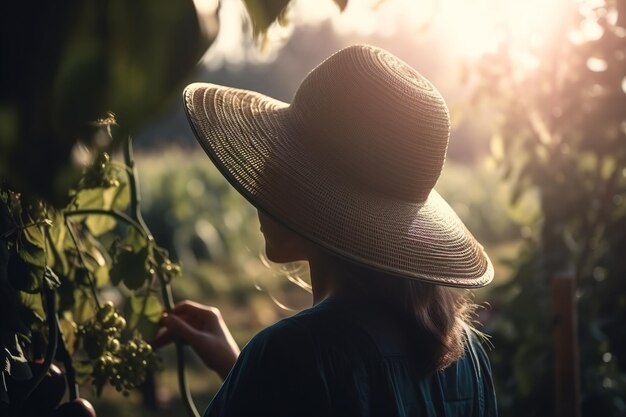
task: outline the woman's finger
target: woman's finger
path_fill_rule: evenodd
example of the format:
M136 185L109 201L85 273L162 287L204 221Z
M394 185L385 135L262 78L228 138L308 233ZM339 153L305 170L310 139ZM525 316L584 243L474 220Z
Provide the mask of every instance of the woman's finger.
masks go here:
M222 324L221 312L215 307L201 304L188 300L178 303L174 308L172 312L178 316L182 317L189 323L193 323L199 330L203 329L212 332L219 331Z
M167 340L167 338L172 339L178 337L189 343L191 343L198 335L198 331L190 325L185 321L174 314L165 314L161 320L161 324L165 327L167 333L163 335L163 339Z
M214 307L205 305L195 302L188 300L184 300L184 301L177 303L171 311L179 315L196 315L211 316L217 318L220 314L218 309Z
M172 342L174 339L170 330L162 326L155 337L150 343L153 349L158 349Z

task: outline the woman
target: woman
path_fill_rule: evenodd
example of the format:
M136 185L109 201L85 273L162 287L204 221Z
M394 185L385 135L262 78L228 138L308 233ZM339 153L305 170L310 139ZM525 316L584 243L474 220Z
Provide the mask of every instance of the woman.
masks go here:
M226 380L204 415L208 416L496 416L495 399L488 360L467 322L472 303L462 293L450 287L473 288L486 285L493 279L493 268L486 254L449 206L433 189L443 166L449 135L449 111L437 89L416 71L386 51L364 44L343 49L324 61L305 78L290 105L250 91L207 84L193 84L184 89L185 109L198 141L226 178L257 208L269 260L277 262L308 261L311 272L313 307L261 331L240 353L217 309L185 301L162 320L166 330L157 344L177 336L187 341L207 364Z

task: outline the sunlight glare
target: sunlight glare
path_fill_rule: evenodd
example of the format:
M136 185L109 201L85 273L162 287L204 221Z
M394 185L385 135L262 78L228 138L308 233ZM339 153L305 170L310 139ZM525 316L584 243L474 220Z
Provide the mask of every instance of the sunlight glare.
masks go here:
M441 47L441 52L453 58L475 60L487 53L496 52L501 45L506 45L523 67L530 68L537 66L539 53L548 53L558 36L568 36L571 42L579 43L602 36L602 29L592 17L595 9L605 4L603 0L369 0L351 0L343 13L332 0L291 0L288 18L289 23L286 28L275 24L270 29L268 37L279 41L269 43L269 48L260 53L253 43L246 40L249 35L241 32L242 16L245 12L240 1L223 1L220 12L221 29L215 44L205 59L218 66L223 62L237 63L271 61L284 43L280 39L287 39L294 27L314 26L327 22L340 37L397 36L399 41L409 43L415 40L397 35L414 33L416 37L423 36L424 41ZM563 24L577 8L581 8L589 17L582 22L579 32L569 34L563 33ZM609 20L618 17L606 14Z
M608 66L608 64L606 60L600 58L594 57L590 57L589 59L588 57L586 64L588 69L593 72L602 72L607 70Z
M495 52L499 45L506 43L511 51L515 51L527 66L534 66L536 62L531 62L528 52L544 47L559 28L559 22L562 17L566 0L545 1L541 0L479 0L467 1L450 0L442 2L443 6L441 14L438 18L441 24L448 28L449 36L449 46L457 51L458 55L468 58L477 58L486 53Z
M501 36L494 36L494 28L496 17L494 13L494 9L488 0L472 1L453 1L449 0L440 2L440 7L437 12L435 25L442 34L448 48L455 54L465 58L477 58L485 53L496 52Z
M350 0L343 14L331 0L313 2L309 0L292 0L292 10L295 24L317 24L325 20L330 19L334 30L340 34L356 34L360 36L367 36L376 34L382 36L393 36L400 28L411 27L418 27L427 23L432 17L435 4L438 0Z

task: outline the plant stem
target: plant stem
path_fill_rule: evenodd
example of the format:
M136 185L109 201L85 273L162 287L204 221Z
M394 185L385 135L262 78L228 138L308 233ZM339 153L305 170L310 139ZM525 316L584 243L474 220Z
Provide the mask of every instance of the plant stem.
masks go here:
M47 246L49 244L55 258L55 261L61 262L62 257L55 245L51 236L49 228L45 228L45 234L44 238ZM46 263L47 261L47 253L46 255Z
M131 215L133 218L143 230L146 237L150 242L154 240L142 216L140 208L141 197L137 178L138 175L134 165L132 146L132 139L128 137L124 145L124 158L128 173L131 199L130 205ZM182 399L182 401L189 416L194 417L201 417L194 403L186 380L185 373L184 345L181 339L175 340L177 363L177 370L179 389ZM163 301L167 312L171 312L174 307L174 301L170 285L162 274L159 268L156 274L161 288Z
M177 371L179 389L183 402L188 414L193 417L198 417L200 416L194 403L186 380L185 374L184 345L182 340L176 338L175 342L177 361ZM159 271L157 274L162 292L162 296L167 312L171 312L174 307L174 302L171 287Z
M91 291L95 302L98 309L100 309L100 304L97 292L96 284L96 280L91 271L87 268L87 264L82 252L79 247L78 240L74 233L70 218L66 216L65 221L68 232L73 243L76 248L81 263L87 272L88 277Z
M134 163L132 147L132 140L129 136L125 142L124 151L124 157L125 163L128 168L127 172L129 179L130 195L131 199L130 204L131 216L143 229L146 235L147 239L151 241L154 240L145 222L141 213L140 206L141 198L139 186L137 178L138 176Z
M50 220L45 219L45 220L37 222L31 223L21 226L17 226L7 231L1 235L0 234L0 238L6 238L12 234L13 233L19 230L24 230L31 227L38 226L46 225L50 226L51 224Z
M49 370L58 347L58 323L56 319L56 300L54 290L50 288L46 284L46 280L42 278L41 292L45 307L48 326L48 343L43 363L37 374L33 377L32 382L25 395L18 404L17 409L18 411L20 409L26 399L31 396L34 391L41 382Z
M78 209L64 212L64 217L68 218L71 217L85 215L103 215L113 217L126 223L133 227L143 235L147 240L152 240L152 238L148 231L138 222L131 217L124 213L116 210L98 209Z
M154 281L154 277L152 277L146 286L145 296L143 297L141 311L140 309L139 316L141 317L145 315L145 313L147 306L149 297L151 294L151 288L153 285ZM139 318L134 324L133 326L129 328L129 331L132 335L138 327L140 322Z
M72 360L70 355L67 349L65 341L63 335L60 330L60 327L57 321L57 327L60 341L59 346L59 353L63 362L65 370L66 378L68 385L69 396L69 400L72 401L79 398L79 390L78 385L76 382L76 375ZM58 316L54 318L58 321Z

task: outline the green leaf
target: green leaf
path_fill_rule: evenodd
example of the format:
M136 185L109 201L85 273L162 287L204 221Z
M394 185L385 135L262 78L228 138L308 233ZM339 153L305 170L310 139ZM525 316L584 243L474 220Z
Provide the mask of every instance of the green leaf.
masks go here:
M85 234L79 244L79 249L81 252L85 261L85 267L94 274L99 268L106 266L109 262L109 254L100 241L89 234Z
M45 266L46 260L44 250L39 247L34 245L29 242L25 242L24 244L20 245L19 251L19 255L25 262L41 267Z
M93 298L90 293L83 288L77 288L73 290L72 297L74 301L73 308L72 310L75 321L81 323L91 319L94 315L97 307Z
M100 117L110 108L119 114L120 125L133 130L156 114L171 96L176 93L217 34L217 3L205 14L214 21L211 31L202 27L192 0L169 2L109 0L105 8L101 3L70 0L62 4L40 5L34 13L31 5L12 2L3 7L0 20L3 30L14 35L11 42L3 46L3 62L13 62L12 66L5 66L0 84L2 97L0 141L4 147L0 157L0 175L11 184L19 184L23 191L32 191L58 206L63 204L67 188L73 183L78 170L72 162L71 153L78 137L88 146L97 142L86 125ZM40 80L36 83L21 82L36 77Z
M48 235L47 262L49 266L54 267L56 271L64 275L68 275L70 267L65 251L69 249L73 249L73 244L68 236L66 225L64 221L63 213L55 210L51 214L52 223L48 230Z
M61 332L67 350L70 355L74 354L73 353L76 342L76 329L74 321L73 323L71 312L65 312L63 317L60 318L59 323L59 329Z
M105 265L100 267L95 270L93 274L94 274L96 281L96 287L100 288L106 285L110 280L109 272L109 268Z
M130 247L133 251L138 252L143 247L147 244L146 238L133 226L128 227L126 236L124 240L124 244Z
M22 236L24 238L33 245L42 249L44 248L44 237L41 232L41 230L39 226L33 224L25 227L23 231Z
M131 130L155 113L193 67L214 38L215 33L202 33L193 0L161 3L145 0L132 1L112 0L105 9L94 3L84 2L73 13L76 21L67 37L63 58L56 75L54 97L55 114L58 118L57 122L68 129L90 120L94 120L109 109L113 109L119 117L120 125Z
M39 294L31 294L23 292L19 292L20 297L21 305L30 310L36 317L39 321L43 322L46 316L41 297Z
M130 199L130 193L125 189L127 188L125 184L121 184L117 187L99 188L94 190L101 190L101 205L99 208L106 210L118 210L123 211L129 205ZM99 236L114 229L117 223L114 217L102 214L104 215L89 215L87 218L86 223L91 233L95 236Z
M154 294L151 293L147 295L133 295L130 299L131 311L132 311L129 323L129 327L135 327L140 319L144 318L150 322L154 323L158 323L163 312L163 307L158 297Z
M119 186L115 187L111 187L105 190L105 201L110 201L110 204L106 207L116 210L123 211L127 208L130 203L130 193L128 189L127 183L123 182Z
M265 33L271 24L275 22L286 10L289 0L244 0L246 9L251 20L254 36L257 37Z
M122 281L129 289L134 290L143 286L147 280L153 278L154 270L149 260L149 250L147 246L136 252L126 249L122 249L116 256L114 264L109 273L111 281L114 285L118 285Z
M95 236L99 236L113 229L116 224L116 220L112 216L104 214L94 214L86 216L86 223L91 233ZM117 192L117 187L110 187L108 188L96 188L88 190L89 194L98 193L98 197L91 196L92 200L88 203L100 204L91 208L96 208L105 210L109 210L112 208Z
M82 189L75 195L74 203L78 209L98 209L103 207L104 203L103 196L104 192L104 188L99 187L97 188ZM76 216L75 218L80 218L80 216Z
M144 338L149 340L155 338L159 327L158 323L162 315L163 309L162 305L158 297L153 292L141 295L131 295L128 313L130 317L129 322L129 327L138 331Z
M39 227L35 226L25 227L20 236L21 238L18 242L18 250L21 258L26 262L42 267L46 265L46 260L44 254L44 249L45 243L44 238Z
M115 219L111 215L97 214L93 214L88 216L85 222L91 233L95 236L100 236L114 229L117 223Z

